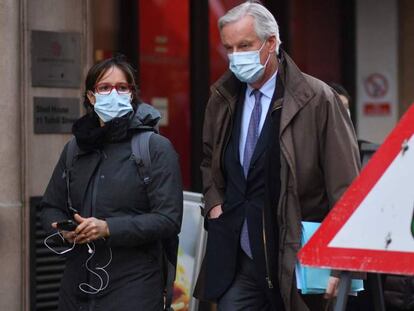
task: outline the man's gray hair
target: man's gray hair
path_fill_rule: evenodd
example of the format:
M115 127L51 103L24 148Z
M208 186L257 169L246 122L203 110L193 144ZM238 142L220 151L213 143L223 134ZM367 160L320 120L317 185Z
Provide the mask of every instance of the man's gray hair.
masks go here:
M220 32L224 26L230 23L236 22L248 15L254 18L255 25L255 29L256 33L261 40L267 40L270 36L275 36L277 41L276 52L279 53L279 47L281 43L279 32L279 28L277 23L274 17L269 10L262 5L251 1L246 2L241 4L228 11L227 13L218 20L218 25Z

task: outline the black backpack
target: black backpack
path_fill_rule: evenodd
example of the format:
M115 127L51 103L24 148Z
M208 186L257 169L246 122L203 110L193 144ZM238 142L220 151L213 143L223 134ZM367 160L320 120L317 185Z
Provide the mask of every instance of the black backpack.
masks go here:
M173 290L176 273L178 246L178 234L177 236L162 240L163 258L163 269L165 280L165 306L164 311L174 311L171 306L173 297ZM131 141L132 154L136 163L139 175L145 186L147 186L151 181L151 160L149 146L149 142L152 135L159 135L151 131L139 131L134 134ZM66 155L66 167L64 176L65 176L68 194L67 201L68 209L73 212L78 212L73 208L70 196L70 174L72 167L74 158L78 150L78 148L75 137L73 137L68 144Z

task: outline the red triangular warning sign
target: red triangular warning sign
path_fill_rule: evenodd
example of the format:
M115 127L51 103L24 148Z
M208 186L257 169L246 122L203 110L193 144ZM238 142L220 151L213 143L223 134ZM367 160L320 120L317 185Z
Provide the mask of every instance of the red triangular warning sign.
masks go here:
M300 262L305 265L345 270L414 275L414 134L414 103L362 171L360 175L351 185L325 219L318 230L298 254Z

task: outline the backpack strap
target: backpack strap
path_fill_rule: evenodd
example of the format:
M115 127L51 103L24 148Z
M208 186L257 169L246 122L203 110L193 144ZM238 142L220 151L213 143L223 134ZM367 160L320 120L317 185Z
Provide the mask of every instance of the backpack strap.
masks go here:
M149 147L149 143L150 137L155 133L151 131L146 131L144 132L138 132L134 134L132 138L131 145L133 156L138 168L138 172L145 185L149 184L151 180L151 160Z
M66 152L66 156L65 169L63 175L66 181L67 193L67 209L74 213L78 213L78 211L74 208L73 208L70 191L70 177L73 164L73 160L78 150L77 142L75 137L72 137L68 144Z
M147 186L151 181L151 159L150 154L149 143L151 136L155 133L152 131L141 131L133 135L131 142L131 147L133 156L138 168L138 172L145 186ZM176 273L176 262L167 257L164 242L164 240L162 244L164 261L167 265L167 269L165 295L165 304L164 311L174 311L171 307L173 296L173 290ZM176 238L178 242L178 238L176 237Z

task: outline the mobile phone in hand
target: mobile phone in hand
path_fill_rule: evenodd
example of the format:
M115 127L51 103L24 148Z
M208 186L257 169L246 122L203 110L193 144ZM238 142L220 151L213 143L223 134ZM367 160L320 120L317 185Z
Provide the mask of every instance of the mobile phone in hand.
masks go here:
M65 221L57 222L57 228L60 230L70 231L74 231L76 228L78 224L72 220L63 220Z

